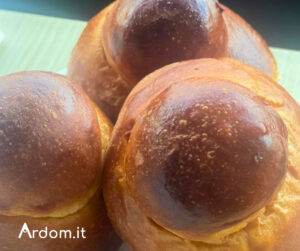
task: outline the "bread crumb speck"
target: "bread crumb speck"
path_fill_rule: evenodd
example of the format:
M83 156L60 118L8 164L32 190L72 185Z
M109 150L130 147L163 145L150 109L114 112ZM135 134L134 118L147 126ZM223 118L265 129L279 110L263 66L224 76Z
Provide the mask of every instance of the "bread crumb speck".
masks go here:
M57 114L55 112L51 112L51 115L53 119L57 119Z
M186 126L187 125L187 121L185 120L180 120L179 123L180 126Z
M216 156L214 156L215 152L213 149L212 151L208 151L207 153L207 157L208 159L212 159Z

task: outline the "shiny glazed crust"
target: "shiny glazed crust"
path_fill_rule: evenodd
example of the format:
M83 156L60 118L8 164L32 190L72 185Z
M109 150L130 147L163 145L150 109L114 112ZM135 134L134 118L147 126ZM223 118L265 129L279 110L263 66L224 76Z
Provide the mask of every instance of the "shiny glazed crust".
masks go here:
M264 73L273 78L277 78L277 68L276 63L266 43L256 31L240 17L228 8L218 3L209 2L209 5L217 4L216 8L219 27L212 31L212 40L223 37L222 45L212 48L204 43L200 45L201 50L197 50L196 45L189 44L189 40L185 41L187 47L191 47L187 55L175 55L178 51L175 47L173 52L156 62L152 57L146 62L138 57L144 57L141 55L134 55L132 61L139 62L138 65L130 67L125 61L133 56L130 54L125 54L122 60L118 63L119 51L114 53L109 45L105 46L103 37L109 38L114 36L115 23L110 24L107 20L113 15L117 8L120 1L113 3L102 11L91 20L86 27L72 52L68 68L68 76L75 81L80 84L92 99L105 113L112 121L116 120L120 109L127 95L139 80L154 69L157 69L164 65L189 59L207 57L231 57L253 66L259 69ZM154 39L148 42L148 44L154 44L158 55L165 55L158 52L165 51L170 39L166 34L165 40L163 39L160 44ZM177 31L185 38L185 29ZM130 73L133 67L137 71L133 74ZM121 45L116 45L117 49L123 48ZM198 56L195 51L202 51ZM143 62L150 65L144 67ZM192 22L190 26L196 26ZM218 33L224 33L221 37Z
M68 67L68 75L74 82L79 83L89 96L112 121L116 120L120 109L127 96L132 88L109 64L105 55L102 43L102 29L104 18L107 13L114 5L110 5L89 21L88 24L73 50Z
M163 251L183 250L200 251L212 250L217 251L251 251L256 250L263 251L295 251L299 249L300 202L300 158L299 154L300 146L298 139L300 135L300 109L296 102L290 97L286 91L272 80L254 68L232 59L199 59L170 65L156 71L145 78L136 86L127 99L122 109L114 130L105 165L104 180L104 196L109 215L118 233L131 246L132 250ZM249 89L273 107L277 112L285 124L288 132L288 166L286 175L280 188L271 202L255 215L225 230L203 237L198 240L181 237L170 229L165 229L153 220L139 204L128 187L126 169L130 168L127 164L127 151L130 147L130 133L136 121L150 103L157 98L161 92L179 81L198 81L206 79L213 81L230 81Z
M111 136L112 124L79 86L73 84L66 78L60 75L46 72L23 72L1 77L0 82L0 129L1 157L0 164L2 195L1 199L0 226L0 250L43 250L47 251L58 250L117 250L121 244L109 221L101 193L101 181L102 167L108 143ZM19 240L18 236L24 223L27 223L30 230L43 230L46 226L50 230L71 230L75 235L77 227L85 229L87 238L69 239L43 239L39 238L29 239L26 234ZM70 168L79 177L75 177L68 173L69 178L59 179ZM6 194L11 194L9 200L5 203ZM63 189L67 189L73 193L64 193ZM87 185L87 180L92 180L91 185ZM6 144L14 148L6 148ZM76 156L71 158L74 151ZM85 149L90 149L88 154ZM84 164L80 158L84 159Z

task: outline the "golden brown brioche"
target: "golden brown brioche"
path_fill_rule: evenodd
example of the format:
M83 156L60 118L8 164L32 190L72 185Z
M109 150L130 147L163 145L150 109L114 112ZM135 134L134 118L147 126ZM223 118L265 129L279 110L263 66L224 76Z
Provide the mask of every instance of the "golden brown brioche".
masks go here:
M105 164L104 179L104 196L109 215L118 233L131 246L132 250L163 251L185 250L194 251L248 251L259 250L294 251L298 250L300 243L297 230L300 223L300 146L298 139L300 135L300 108L282 87L256 69L237 60L226 58L222 59L201 59L172 64L156 71L145 78L133 89L122 108L114 129Z
M106 215L106 211L100 195L100 183L102 172L102 163L112 128L111 124L105 116L93 103L79 86L71 83L67 78L56 74L44 72L23 72L5 76L0 78L0 228L0 250L86 250L112 250L117 250L119 243ZM77 227L85 228L87 239L81 238L75 240L39 239L34 240L27 238L18 239L19 233L25 221L30 228L40 230L46 227L58 230L70 229L75 232Z
M264 40L239 16L215 0L118 0L102 11L88 23L72 53L68 69L68 75L83 87L88 94L114 122L117 117L120 109L127 95L140 79L155 70L171 63L192 59L208 57L210 58L227 57L235 58L253 66L274 79L277 75L277 67L274 59Z

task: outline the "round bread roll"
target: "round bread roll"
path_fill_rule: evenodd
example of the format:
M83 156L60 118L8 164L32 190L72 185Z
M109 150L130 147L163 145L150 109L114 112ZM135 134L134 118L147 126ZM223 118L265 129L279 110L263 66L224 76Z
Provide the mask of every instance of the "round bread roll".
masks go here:
M103 199L100 191L103 161L107 146L111 135L112 125L102 112L98 109L79 86L71 83L67 78L56 74L44 72L21 72L0 78L0 225L0 250L43 250L47 251L58 250L104 250L117 250L120 244L107 217ZM36 233L34 238L33 232L27 233L21 232L25 222L30 230L61 230L72 230L72 237L52 238L48 236L45 240ZM77 230L85 230L84 235L77 235Z
M139 80L155 70L171 63L198 58L212 58L227 57L234 58L251 65L273 78L277 77L277 67L274 59L264 40L240 17L232 11L214 0L117 0L94 17L88 24L83 32L72 53L68 68L68 76L81 85L86 92L109 117L112 121L116 120L120 109L126 97Z
M104 174L104 197L110 217L116 230L134 251L183 251L252 251L256 250L283 251L299 251L300 201L300 146L299 142L300 128L300 108L287 92L270 78L254 68L234 59L222 59L201 59L172 64L156 71L145 78L132 90L121 111L114 129L106 160Z

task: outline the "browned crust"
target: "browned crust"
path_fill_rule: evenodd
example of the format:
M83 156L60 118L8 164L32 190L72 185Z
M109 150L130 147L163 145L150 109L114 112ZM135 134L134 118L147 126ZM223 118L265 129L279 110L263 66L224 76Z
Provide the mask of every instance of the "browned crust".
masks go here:
M111 14L116 5L116 1L102 11L91 20L86 27L73 50L68 67L68 76L76 82L80 84L92 99L105 113L114 123L117 119L119 111L125 99L130 91L136 83L127 81L121 76L122 69L126 69L125 65L121 65L116 68L113 65L109 55L106 54L103 45L103 25L107 17L106 16ZM223 5L219 5L225 22L227 25L227 51L220 55L238 59L259 69L266 74L273 78L277 78L277 68L276 63L265 41L241 18ZM216 50L211 50L212 55L205 54L205 57L217 57L221 54L215 54ZM106 31L108 34L111 30Z
M106 8L93 18L89 22L79 39L72 53L68 67L68 75L74 82L79 83L89 96L112 121L116 121L120 109L125 99L132 87L122 79L119 75L110 65L107 61L102 44L102 28L105 15L108 13L113 6L113 4Z
M19 200L12 204L9 212L0 212L0 250L22 250L26 251L37 250L51 251L56 250L69 250L80 251L84 250L107 251L116 251L122 243L115 233L106 214L106 209L102 198L101 181L102 167L112 130L112 124L99 108L92 102L80 87L73 84L65 77L55 74L44 72L24 72L0 78L0 84L0 147L2 154L0 162L0 171L2 175L0 180L2 197L10 194L8 189L13 188L17 193ZM46 168L38 162L30 163L26 158L21 164L10 170L6 170L7 166L3 166L4 160L9 160L10 156L4 147L6 143L1 138L5 136L10 138L11 145L14 145L18 139L19 143L13 150L14 155L18 154L19 146L29 141L25 136L32 135L31 140L38 138L40 144L28 148L30 156L35 156L43 152L45 156L57 161L45 176L38 176L40 169ZM46 226L49 230L71 230L75 235L77 227L85 229L87 238L71 239L42 239L38 237L30 240L25 233L23 238L17 239L24 223L28 224L30 230L43 230ZM72 151L72 146L68 145L69 142L80 145L96 145L95 150L89 149L88 153L84 151L87 160L78 167L72 162L80 160L68 155L69 159L64 162L62 158L55 159L46 145L53 139L59 139L59 147L52 149L59 156L61 148ZM60 167L59 171L63 172L71 168L72 173L68 173L69 178L64 180L56 179L55 172L55 167ZM43 203L34 207L26 207L26 201L36 197L41 197ZM30 180L21 180L34 169L39 182L36 185L36 179ZM85 180L88 179L94 167L95 171L92 187L85 185ZM83 168L90 160L93 165L80 173L76 172L76 168ZM72 190L73 194L64 193L63 189L53 192L49 187L55 190L59 188ZM4 173L10 171L13 180L5 179ZM6 131L14 122L17 129L13 131ZM81 185L85 189L80 193L73 193ZM54 201L61 195L66 196L58 202ZM40 129L40 125L44 126L47 130ZM30 171L24 168L29 165ZM22 177L18 169L22 169ZM19 188L20 182L24 189ZM18 184L13 183L17 178ZM38 123L30 123L34 120ZM31 131L26 130L30 126ZM53 201L47 201L49 197ZM2 206L7 204L1 202Z
M203 78L185 80L179 79L158 95L153 93L154 98L135 118L135 124L128 136L129 140L126 155L125 171L126 175L126 186L130 194L148 216L158 224L177 233L186 238L196 238L228 228L256 213L267 204L277 192L284 177L287 164L287 132L283 121L270 105L248 89L228 81L216 79Z
M225 6L221 4L219 4L223 10L224 10L222 14L229 34L232 34L228 38L227 53L227 57L233 58L237 59L258 69L262 72L276 80L278 79L277 65L275 60L267 44L261 36L242 18L237 14Z
M201 251L205 250L223 251L227 250L236 251L271 250L269 251L297 250L300 244L297 232L299 223L300 201L300 158L299 154L300 146L298 141L300 134L300 109L297 104L284 89L254 68L232 59L203 59L174 64L156 71L141 81L131 93L123 107L113 132L113 136L107 157L105 168L104 196L110 217L117 231L125 241L129 243L133 250L146 250L153 251L162 250L167 251L182 250ZM125 166L126 154L128 147L128 136L136 120L144 110L148 103L154 99L166 88L179 80L192 81L205 78L230 81L248 88L267 102L276 110L286 125L288 132L288 169L286 177L274 200L265 207L265 211L254 219L235 229L231 228L231 234L209 236L198 241L182 238L154 223L138 205L134 198L129 194L126 182L127 178L124 170Z
M93 104L84 91L77 85L72 84L67 78L56 74L44 72L23 72L1 77L0 82L0 93L1 119L0 128L1 134L0 139L1 177L0 214L12 216L17 215L49 216L58 215L62 216L74 212L64 208L74 204L80 203L93 194L99 188L101 173L101 133L96 112Z

